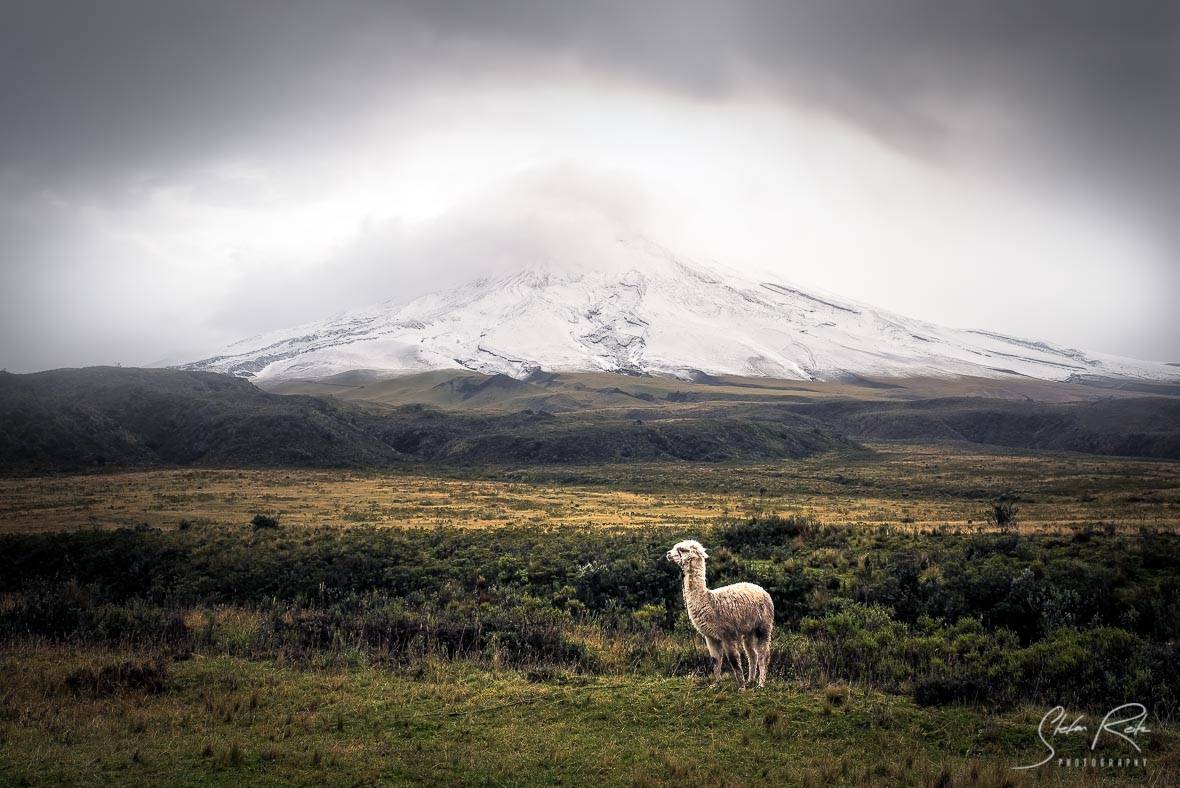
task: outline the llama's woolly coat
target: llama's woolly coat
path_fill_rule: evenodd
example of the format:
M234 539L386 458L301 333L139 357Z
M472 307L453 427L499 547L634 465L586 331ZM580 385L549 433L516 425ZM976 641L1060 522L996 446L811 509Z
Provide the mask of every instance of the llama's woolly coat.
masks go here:
M772 599L764 589L752 583L742 582L715 589L705 589L703 594L688 588L691 579L686 575L685 580L686 591L685 600L690 620L696 629L704 636L728 642L742 639L751 633L765 638L769 635L767 622L774 622L774 607ZM705 586L703 570L700 579L700 586Z

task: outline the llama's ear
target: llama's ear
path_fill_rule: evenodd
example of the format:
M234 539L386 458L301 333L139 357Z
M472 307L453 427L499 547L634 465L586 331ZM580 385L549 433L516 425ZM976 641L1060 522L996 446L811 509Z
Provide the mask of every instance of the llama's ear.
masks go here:
M707 552L703 546L704 545L700 546L699 547L702 558L708 558L708 556Z

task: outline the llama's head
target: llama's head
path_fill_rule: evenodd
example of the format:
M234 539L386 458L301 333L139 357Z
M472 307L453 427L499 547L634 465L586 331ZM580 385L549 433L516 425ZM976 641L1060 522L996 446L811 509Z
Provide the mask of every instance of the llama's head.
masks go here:
M703 563L707 557L705 549L697 540L684 540L673 546L666 554L666 558L684 568L698 562Z

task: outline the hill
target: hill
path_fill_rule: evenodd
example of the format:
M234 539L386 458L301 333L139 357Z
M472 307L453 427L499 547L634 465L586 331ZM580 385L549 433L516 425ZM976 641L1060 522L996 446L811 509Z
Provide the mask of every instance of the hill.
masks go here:
M349 466L387 463L390 452L368 430L371 420L362 410L328 399L270 394L241 379L211 373L127 368L93 367L57 370L26 375L0 374L0 467L7 469L41 469L74 470L107 466L128 467L156 465Z
M831 401L791 405L790 412L812 418L836 431L859 440L957 441L1013 448L1180 459L1180 398L1141 397L1058 403L1046 403L975 398L945 398L907 402Z
M1163 383L1140 387L1126 381L1099 380L1045 381L1028 378L946 377L875 377L849 376L839 381L802 381L759 377L696 375L687 380L667 375L627 375L615 373L535 373L523 380L500 374L486 375L466 370L442 370L396 375L369 370L349 372L317 379L255 380L262 389L277 393L325 396L344 401L393 405L422 404L450 411L500 413L534 408L551 412L601 412L636 409L663 411L715 404L810 402L822 400L907 401L959 398L1060 403L1143 397L1147 395L1180 397L1180 384Z
M802 414L763 420L717 419L711 414L650 414L647 419L618 418L591 420L532 410L498 414L446 413L420 405L393 407L370 403L347 403L328 398L268 393L243 379L207 372L96 367L19 375L0 373L0 469L10 472L45 470L71 471L103 467L188 466L295 467L382 467L408 463L513 464L677 459L706 461L798 457L829 450L859 449L858 445Z
M1020 449L1067 451L1108 455L1180 459L1180 387L1159 383L1146 389L1105 380L1054 382L1025 379L955 378L853 378L840 382L790 381L761 378L702 376L691 382L665 376L632 376L604 373L539 373L525 380L461 371L437 371L389 378L373 373L336 376L317 381L280 381L263 384L273 391L314 393L347 401L405 405L416 402L453 413L507 413L526 408L579 415L583 425L594 419L724 419L741 423L778 423L806 417L805 426L820 427L856 441L962 442Z
M834 384L828 392L816 384L766 383L756 386L735 379L687 385L665 379L599 375L592 380L551 378L534 381L468 374L453 378L341 384L374 387L378 401L267 392L244 379L208 372L98 367L20 375L0 374L0 467L9 472L155 466L256 467L385 467L423 463L489 466L677 460L706 462L797 458L828 451L862 451L861 441L963 442L1011 448L1180 459L1180 398L1121 395L1070 402L957 396L920 398L906 385L873 383ZM420 395L428 404L392 404L383 400L411 400Z

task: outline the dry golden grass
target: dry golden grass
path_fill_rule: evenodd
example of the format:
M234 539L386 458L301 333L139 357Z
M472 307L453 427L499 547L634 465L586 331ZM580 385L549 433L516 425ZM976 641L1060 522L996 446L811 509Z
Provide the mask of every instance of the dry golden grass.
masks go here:
M1146 527L1173 530L1180 526L1180 463L1064 455L1022 455L882 443L868 456L827 455L810 459L742 466L698 464L638 464L530 470L472 479L416 473L321 470L164 470L0 480L0 532L50 531L135 526L175 527L182 521L206 524L245 524L256 511L277 515L284 524L339 525L362 523L394 527L449 525L476 527L516 524L646 525L720 521L762 512L805 514L828 524L893 524L904 528L986 528L989 502L1005 491L1020 494L1017 529L1048 530L1094 525L1124 529Z
M670 496L553 485L453 479L416 475L321 471L287 471L173 470L0 481L0 531L70 530L79 528L131 526L140 523L169 527L185 520L196 523L243 524L256 512L274 513L284 523L304 525L362 523L403 527L445 525L481 527L514 523L563 524L647 524L717 517L712 495Z

